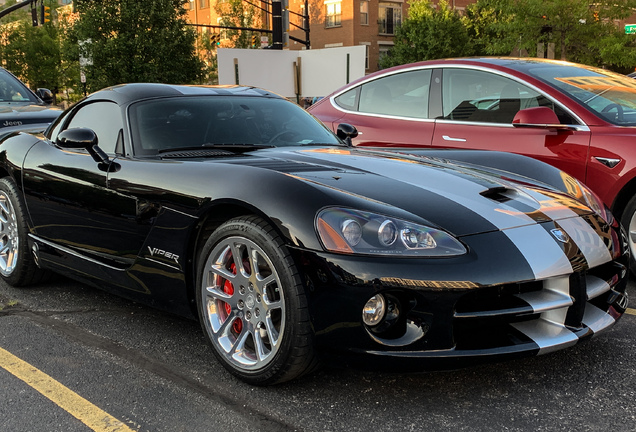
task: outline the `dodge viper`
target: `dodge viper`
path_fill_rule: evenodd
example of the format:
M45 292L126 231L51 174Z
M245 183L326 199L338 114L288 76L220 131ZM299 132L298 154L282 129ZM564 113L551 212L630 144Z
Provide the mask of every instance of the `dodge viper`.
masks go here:
M218 361L235 376L251 384L269 385L300 377L325 362L417 372L541 354L570 346L612 327L628 306L625 291L629 252L623 231L594 193L570 176L540 161L508 153L460 150L401 153L351 147L356 128L344 125L335 134L297 105L265 90L247 87L197 87L156 84L127 84L98 91L68 109L42 134L15 133L0 141L0 276L14 287L40 282L53 272L177 314L197 317Z

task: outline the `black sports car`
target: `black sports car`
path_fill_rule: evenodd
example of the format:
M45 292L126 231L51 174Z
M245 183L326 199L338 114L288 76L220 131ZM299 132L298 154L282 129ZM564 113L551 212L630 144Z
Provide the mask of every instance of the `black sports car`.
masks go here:
M52 271L175 313L198 317L218 359L230 372L249 383L264 385L285 381L309 372L323 360L400 370L428 370L540 354L569 346L611 327L626 309L627 246L618 225L596 197L575 179L541 162L506 153L438 150L418 155L348 147L347 141L356 131L343 125L337 137L297 105L264 90L244 87L195 87L154 84L130 84L103 89L70 108L41 137L18 132L0 142L0 272L5 281L16 286L36 282Z

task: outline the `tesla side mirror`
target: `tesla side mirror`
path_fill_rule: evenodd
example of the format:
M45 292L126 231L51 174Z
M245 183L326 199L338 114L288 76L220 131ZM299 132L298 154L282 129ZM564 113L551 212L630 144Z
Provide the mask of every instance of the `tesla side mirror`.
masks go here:
M512 120L513 126L521 128L539 128L557 130L573 130L574 128L570 125L561 124L557 116L553 110L547 107L535 107L519 110Z
M54 101L53 93L48 89L44 88L38 88L36 91L37 96L45 103L48 104L52 104Z
M354 125L343 123L338 125L336 135L348 145L352 147L352 138L358 137L358 132Z
M102 163L109 163L109 156L101 150L98 145L98 138L93 130L86 128L72 128L64 131L59 134L56 140L56 143L59 147L67 149L86 149L93 158L95 162Z

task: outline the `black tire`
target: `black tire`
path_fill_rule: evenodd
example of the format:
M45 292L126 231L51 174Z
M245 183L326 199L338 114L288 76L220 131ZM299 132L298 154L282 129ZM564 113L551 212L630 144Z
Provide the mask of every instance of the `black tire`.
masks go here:
M26 210L15 183L10 177L0 178L0 277L9 284L16 287L29 285L43 281L50 274L38 267L29 249L27 238L28 230L26 223Z
M270 385L294 379L314 369L317 365L306 297L298 270L282 240L270 225L258 217L248 216L230 220L219 227L207 240L199 256L197 268L197 308L203 330L217 358L229 372L247 383L255 385ZM252 268L258 268L258 272L253 272Z
M631 254L630 259L630 269L632 274L636 276L636 196L633 196L628 202L621 216L621 224L626 230L628 242Z

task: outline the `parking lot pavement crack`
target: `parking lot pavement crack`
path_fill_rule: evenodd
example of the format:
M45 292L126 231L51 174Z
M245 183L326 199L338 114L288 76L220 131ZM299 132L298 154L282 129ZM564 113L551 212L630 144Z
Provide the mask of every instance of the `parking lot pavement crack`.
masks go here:
M169 365L154 358L148 356L136 350L125 347L101 336L93 334L73 324L51 317L49 312L31 312L18 304L9 309L0 310L0 318L4 315L22 316L38 324L52 329L84 345L102 350L171 382L178 386L184 387L199 394L212 401L221 404L245 418L252 418L260 431L302 431L302 429L275 418L258 408L251 407L245 404L245 400L240 400L229 395L227 389L213 388L198 381L194 378L176 370Z

